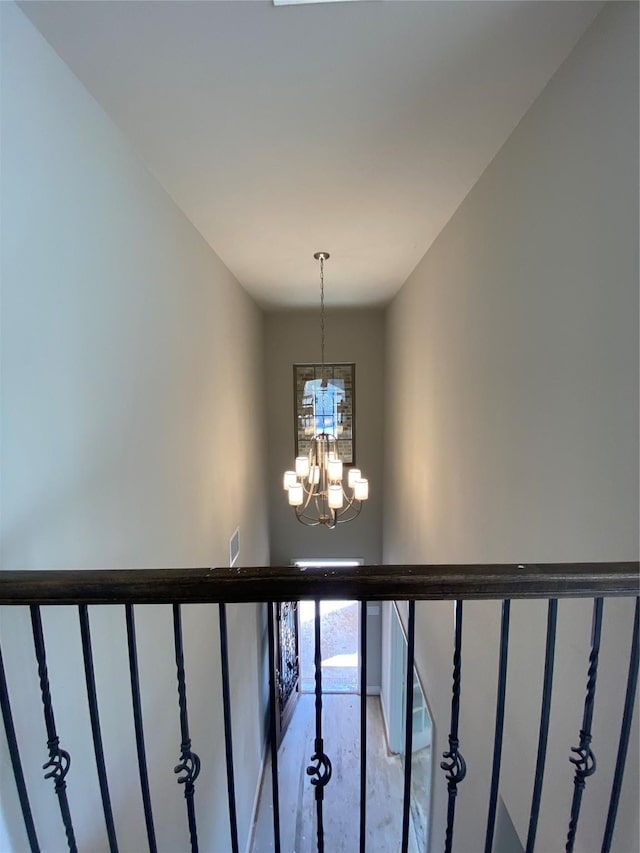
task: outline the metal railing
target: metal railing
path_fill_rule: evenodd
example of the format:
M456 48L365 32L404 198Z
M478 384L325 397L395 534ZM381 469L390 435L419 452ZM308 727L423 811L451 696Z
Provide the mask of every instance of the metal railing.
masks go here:
M636 600L623 714L606 824L603 830L602 851L610 850L626 762L637 682L639 647L639 563L582 563L529 565L365 566L343 569L280 567L217 569L114 570L0 572L0 604L29 606L45 725L48 754L45 778L52 779L70 851L78 849L65 785L71 759L59 742L50 687L40 606L77 604L91 727L101 799L110 851L119 850L105 764L93 660L88 605L103 604L125 607L130 682L139 775L149 850L155 853L157 846L148 773L138 667L134 604L172 604L180 734L180 760L174 770L184 791L191 850L198 851L194 788L200 772L200 757L191 750L182 630L182 604L218 603L229 828L232 852L239 850L234 769L226 603L316 600L315 661L316 731L308 774L315 790L317 850L324 851L323 792L331 777L331 763L324 750L322 731L322 683L319 599L359 599L365 611L367 601L408 600L404 785L401 850L406 853L409 843L414 658L415 654L415 602L419 600L455 600L453 641L451 717L448 749L440 762L447 783L448 801L444 850L452 851L458 786L476 769L466 766L459 733L464 600L494 599L502 602L495 728L485 852L491 852L494 837L502 752L511 599L548 599L544 674L536 765L526 847L527 853L534 851L547 749L559 598L593 598L593 613L585 695L578 747L573 747L574 787L565 850L573 851L583 792L597 765L591 747L591 729L596 693L604 597L633 596ZM40 850L24 774L0 648L0 702L18 797L31 851ZM269 711L274 851L281 850L276 730L274 626L271 606L268 626L270 701ZM366 721L367 617L361 618L360 809L360 851L365 851L367 794Z

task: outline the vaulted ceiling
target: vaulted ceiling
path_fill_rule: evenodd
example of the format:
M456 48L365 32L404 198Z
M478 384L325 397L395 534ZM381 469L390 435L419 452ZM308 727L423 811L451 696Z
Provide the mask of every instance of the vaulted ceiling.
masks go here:
M248 291L267 307L317 304L318 270L312 252L327 249L327 303L335 305L376 304L389 299L399 288L603 5L596 2L494 1L441 2L437 0L340 3L275 7L270 0L99 2L26 2L20 6L115 122L163 186Z

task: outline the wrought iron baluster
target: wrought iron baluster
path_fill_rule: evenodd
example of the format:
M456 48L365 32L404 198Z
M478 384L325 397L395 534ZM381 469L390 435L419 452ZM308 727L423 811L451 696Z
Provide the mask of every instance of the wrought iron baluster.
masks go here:
M20 804L29 843L32 853L39 853L40 848L38 842L25 783L10 703L8 690L1 649L0 647L0 708L2 713L10 757Z
M317 847L318 853L324 853L323 806L324 788L330 780L332 771L331 763L328 757L324 752L322 733L322 697L321 646L320 617L320 601L316 599L314 626L315 648L314 662L315 668L315 732L314 751L310 759L315 765L308 766L306 772L311 777L311 783L315 790L317 825Z
M532 802L526 847L526 853L533 853L538 821L546 758L552 690L555 650L555 645L557 618L557 599L549 599L548 608L542 703L537 756Z
M410 811L411 783L412 757L413 723L413 693L414 671L415 641L415 600L409 600L408 606L407 647L406 674L405 713L405 743L404 766L403 814L401 852L408 853Z
M460 695L461 691L461 663L463 602L458 599L455 604L452 706L451 721L451 729L449 737L449 750L443 754L444 761L440 763L441 769L446 771L448 794L447 825L445 840L445 853L451 853L452 847L455 812L455 804L457 793L457 786L466 776L466 764L458 749L459 744L458 735Z
M150 853L157 853L157 848L151 803L143 725L136 640L134 611L132 604L126 604L125 609L132 701L140 782L145 818L146 829Z
M367 600L362 599L360 607L360 662L361 666L360 677L360 786L360 840L359 845L360 853L365 853L366 845L366 736L367 726L366 722L367 706Z
M616 818L625 767L637 686L640 649L639 624L640 598L636 597L636 602L629 668L620 737L610 801L602 847L602 853L607 853L610 849Z
M187 805L187 810L191 849L192 853L198 853L198 846L194 799L195 789L195 783L200 771L200 760L197 754L192 752L189 732L182 634L181 605L173 603L173 610L175 654L177 673L180 726L181 731L180 762L174 768L174 773L184 775L178 776L177 783L184 785L184 794Z
M102 802L109 844L111 853L117 853L118 849L108 785L100 725L90 631L88 608L86 604L80 604L79 609L79 616L87 692L95 756Z
M268 629L269 677L269 730L271 761L273 820L274 842L274 853L280 853L280 821L278 775L277 741L276 720L276 690L275 645L274 614L275 603L270 601L267 605L268 611L267 617Z
M509 634L510 600L504 600L502 604L502 612L498 679L493 761L490 799L485 846L485 853L491 853L493 845L500 773L504 722Z
M593 616L587 687L579 746L571 749L577 756L568 760L576 766L570 820L566 845L566 853L572 853L574 845L581 804L582 794L586 785L586 779L596 771L596 759L590 747L591 741L591 727L595 697L601 630L603 603L603 598L595 598L593 608Z
M54 789L57 796L67 839L68 846L71 853L76 853L77 849L73 827L66 790L66 783L65 779L69 769L71 761L69 753L60 748L57 734L50 690L46 660L46 655L40 610L38 605L30 606L35 651L38 667L47 737L47 745L49 752L49 761L43 765L43 769L48 771L45 775L45 779L52 778L54 782Z
M229 674L227 623L225 603L219 603L219 620L223 701L227 779L230 832L232 853L238 853L238 838L233 758Z

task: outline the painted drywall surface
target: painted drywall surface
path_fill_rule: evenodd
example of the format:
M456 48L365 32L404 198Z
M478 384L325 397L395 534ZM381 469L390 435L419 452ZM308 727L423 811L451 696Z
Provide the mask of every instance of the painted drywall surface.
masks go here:
M2 3L2 567L7 568L206 566L228 564L228 539L239 524L241 562L262 565L269 559L265 500L261 312L133 154L115 127L18 9ZM179 759L180 743L171 608L139 606L136 610L142 697L155 824L160 850L188 847L185 802L173 770ZM202 849L229 848L221 701L217 607L187 606L182 609L191 743L203 761L196 787L196 810ZM107 850L90 735L77 614L72 608L53 608L43 613L55 713L62 745L73 756L67 789L80 849ZM130 700L123 608L90 608L99 704L120 849L146 848ZM51 781L42 779L46 745L28 611L4 608L0 617L0 633L27 783L42 850L59 850L66 845ZM264 710L261 611L254 605L228 607L236 766L236 787L241 844L246 840L261 757ZM13 851L27 848L2 735L1 810Z
M638 10L636 4L609 3L532 108L395 299L388 311L384 562L524 562L638 559ZM486 823L495 703L500 604L480 602L465 604L462 704L459 738L469 771L458 796L455 849L475 853ZM537 850L561 848L568 824L573 774L568 748L578 745L587 672L592 603L580 600L560 603L554 702ZM501 793L522 841L526 836L536 753L547 604L514 603ZM606 601L593 742L599 769L588 781L575 850L599 850L617 745L631 635L633 601ZM417 605L417 659L434 714L437 753L444 751L449 730L453 604ZM613 848L625 853L638 847L638 767L630 759ZM432 849L442 844L447 801L444 773L435 771ZM638 755L637 707L629 756Z

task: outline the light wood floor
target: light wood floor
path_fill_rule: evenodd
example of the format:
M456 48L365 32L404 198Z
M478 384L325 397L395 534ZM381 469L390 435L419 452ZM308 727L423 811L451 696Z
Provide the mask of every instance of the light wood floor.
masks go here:
M324 692L335 692L356 693L359 685L358 653L359 635L359 603L355 601L332 601L320 602L321 618L320 622L322 659L322 683ZM315 686L314 643L314 601L309 601L299 601L301 625L299 640L300 650L301 682L303 691L313 692Z
M360 699L359 695L329 694L323 697L323 734L326 752L332 763L333 775L325 789L324 812L325 850L329 853L355 853L359 846ZM283 853L313 853L317 850L314 791L305 772L313 749L314 729L314 697L310 694L302 694L278 754L281 846ZM378 696L367 698L367 852L372 853L395 853L400 849L402 817L403 761L401 757L388 755ZM409 850L415 853L425 850L427 805L429 801L430 748L413 755L412 814ZM253 853L266 853L273 850L273 821L271 787L271 768L269 760L265 769L254 837Z

